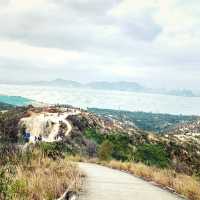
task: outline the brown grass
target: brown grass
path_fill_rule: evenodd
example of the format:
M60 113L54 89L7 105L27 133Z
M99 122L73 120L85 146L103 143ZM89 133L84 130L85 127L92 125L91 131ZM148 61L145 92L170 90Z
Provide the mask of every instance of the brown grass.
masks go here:
M25 199L40 200L47 200L59 198L66 190L75 191L79 190L80 188L81 175L80 174L77 165L73 164L67 159L61 159L53 160L47 157L44 157L39 153L35 155L27 165L25 163L21 163L16 166L16 173L12 181L10 188L10 194L8 194L12 196L12 199L19 200Z
M99 162L102 164L106 166L124 171L126 171L132 174L143 178L149 181L152 181L164 188L172 189L173 190L179 194L183 195L191 200L200 200L200 183L197 179L196 177L186 176L188 175L176 173L175 171L168 169L161 169L154 167L147 166L141 163L132 163L116 161L111 161L109 162Z

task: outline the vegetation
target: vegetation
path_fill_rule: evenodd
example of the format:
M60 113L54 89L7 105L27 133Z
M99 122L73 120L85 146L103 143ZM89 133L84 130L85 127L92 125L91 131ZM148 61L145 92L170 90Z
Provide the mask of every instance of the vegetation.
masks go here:
M126 161L134 160L134 161L138 162L142 162L148 165L154 165L160 167L167 167L169 164L169 156L166 151L164 147L162 145L152 144L141 144L135 145L133 139L132 141L131 137L126 134L120 133L110 133L106 135L102 134L97 130L93 129L87 129L85 132L85 136L89 139L95 141L97 145L100 145L100 148L105 147L104 151L106 151L105 144L109 143L112 147L111 157L117 160Z
M67 147L68 146L61 142L47 143L42 142L44 143L39 143L37 144L37 148L39 148L44 156L47 157L51 158L55 160L58 158L64 158L66 153L70 152L69 151Z
M14 108L14 106L6 103L0 102L0 111L9 110L13 108Z
M118 160L124 160L122 161L129 160L130 160L133 154L133 148L130 143L130 139L128 135L126 134L121 133L117 133L101 134L98 130L94 129L86 129L86 130L84 133L85 137L92 140L93 141L98 145L96 146L101 146L106 142L104 141L109 142L109 143L112 147L111 157Z
M168 155L167 154L163 146L162 145L152 144L143 144L138 146L134 157L135 161L139 162L143 162L147 165L153 166L152 165L163 168L166 167L168 167L169 163Z
M101 160L107 161L111 159L112 155L113 147L112 149L112 144L107 140L106 140L100 145L98 153L98 156L100 159Z
M166 137L158 134L150 134L133 127L131 132L126 126L118 128L120 124L116 124L111 121L100 118L92 114L83 111L80 115L74 115L67 118L73 127L71 133L60 142L48 143L39 143L23 152L18 148L19 144L13 145L20 140L19 134L25 127L18 127L19 121L22 117L27 116L27 108L16 108L4 113L0 113L0 137L2 145L0 145L0 200L25 199L33 199L37 200L44 199L55 199L75 181L79 186L79 176L77 168L66 159L66 155L80 155L81 159L90 158L91 161L97 158L96 162L115 168L125 170L136 175L156 182L165 187L169 187L193 200L199 200L199 181L196 177L200 174L200 158L198 153L200 150L197 140L190 140L183 142L174 137L173 134ZM150 125L151 121L156 123L156 117L160 115L149 114L151 120L146 122ZM195 117L181 118L182 116L176 120L196 119ZM159 130L165 130L161 128L163 117L159 123ZM152 126L146 129L155 129L153 123ZM37 112L41 112L42 108L37 108ZM168 121L173 120L170 115ZM140 117L145 121L146 117ZM73 189L77 189L76 185ZM144 125L144 122L140 122Z
M18 132L19 134L19 123L20 119L26 115L27 108L23 107L17 107L19 108L12 109L6 112L0 112L0 141L1 141L17 142L19 138Z
M85 137L89 139L94 140L94 142L98 143L96 144L101 144L103 141L105 136L99 132L95 129L88 128L90 129L86 129L84 133Z
M89 149L93 152L93 157L98 156L96 153L104 141L108 141L112 146L112 151L111 158L117 160L124 161L128 161L141 162L147 165L151 166L155 166L161 168L171 168L181 173L186 173L184 174L199 176L200 172L199 148L199 144L189 141L184 143L184 144L176 140L176 138L167 139L159 138L158 137L154 138L155 135L150 135L150 136L146 134L142 135L129 135L124 133L116 132L110 132L106 134L101 133L99 129L90 128L85 130L84 134L79 137L79 140L82 136L82 140L88 142L83 142L86 146L91 143L95 145L95 147ZM88 155L86 150L83 154L81 155Z
M138 112L122 111L118 110L106 109L88 108L89 111L104 117L112 116L112 118L122 121L126 122L127 121L133 123L139 128L147 131L151 131L159 133L163 133L167 131L176 125L180 123L193 122L200 118L197 116L190 116L178 115L162 114L158 114L142 112Z
M33 199L38 200L49 199L54 199L58 198L68 189L75 191L79 189L80 183L80 175L78 169L75 165L70 163L68 159L59 157L52 159L50 154L50 157L42 153L41 149L37 147L32 147L23 152L19 149L14 150L7 147L2 146L1 149L8 154L1 159L0 172L0 200L20 200Z

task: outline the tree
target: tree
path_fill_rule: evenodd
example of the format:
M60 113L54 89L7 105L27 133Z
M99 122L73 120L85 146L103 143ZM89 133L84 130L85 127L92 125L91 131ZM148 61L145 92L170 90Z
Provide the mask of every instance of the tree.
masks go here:
M111 159L112 155L113 147L111 143L107 140L105 140L100 146L98 152L98 156L100 159L101 160L107 161Z
M134 156L135 160L135 161L142 162L148 165L155 165L155 166L163 168L163 167L167 167L169 163L169 158L163 146L162 145L154 144L145 144L137 146L137 149Z

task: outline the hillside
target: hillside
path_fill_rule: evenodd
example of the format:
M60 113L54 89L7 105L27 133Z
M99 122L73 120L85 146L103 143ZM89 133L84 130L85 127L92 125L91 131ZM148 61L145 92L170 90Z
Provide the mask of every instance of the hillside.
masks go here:
M14 106L13 105L1 102L0 103L0 111L8 110L14 108Z
M177 125L173 127L168 130L168 133L181 134L187 135L194 134L194 135L196 134L200 134L200 119L198 118L197 120L190 122L187 121L187 122L177 124Z
M174 129L175 130L177 126L179 126L183 125L187 123L190 124L195 123L198 119L199 121L200 117L198 116L175 115L167 114L148 113L144 112L134 112L119 110L106 109L94 108L88 108L88 111L96 114L103 117L109 118L116 119L123 122L124 123L128 123L136 126L141 129L146 131L150 131L160 133L164 133L168 132L172 129L173 130Z
M69 106L58 106L32 107L34 106L24 107L17 107L5 112L0 112L0 149L3 145L3 153L9 145L8 155L17 148L23 148L23 150L33 148L33 152L30 155L35 155L35 151L42 156L44 155L51 158L55 164L57 159L63 159L67 156L78 156L78 160L90 160L93 162L99 162L98 159L104 164L117 169L124 169L134 174L156 182L166 186L174 188L177 192L185 195L193 200L199 200L199 184L198 180L200 175L200 137L192 134L189 137L182 134L173 133L167 134L158 134L145 131L130 123L125 123L116 119L100 116L85 110L80 109ZM187 190L180 186L186 182L195 186L191 188L187 184ZM111 160L115 160L114 163L109 161ZM30 159L37 158L34 156ZM27 139L27 133L29 136Z
M2 140L5 138L10 141L20 141L25 130L30 132L32 139L30 142L34 142L34 138L41 136L43 141L50 141L61 142L67 152L74 154L78 154L93 157L98 156L98 150L105 141L108 141L112 146L112 158L125 161L132 160L144 162L147 164L151 164L162 167L170 166L176 170L187 174L200 173L200 137L193 136L183 139L175 134L166 134L160 135L147 132L138 128L134 124L120 122L116 119L101 117L87 111L65 106L65 107L54 106L52 107L44 107L38 108L31 107L17 108L5 113L0 113L0 135Z

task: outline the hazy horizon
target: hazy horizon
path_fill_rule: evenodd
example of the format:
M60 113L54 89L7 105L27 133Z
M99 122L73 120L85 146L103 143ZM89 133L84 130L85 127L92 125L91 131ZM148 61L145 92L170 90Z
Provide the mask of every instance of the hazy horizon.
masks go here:
M159 85L150 87L149 88L148 84L143 83L134 81L132 80L129 81L125 80L113 80L115 81L107 80L96 80L92 81L88 80L89 81L83 81L68 79L58 78L54 78L56 79L49 79L33 80L29 81L13 80L1 81L0 79L0 84L4 84L19 85L33 85L37 83L43 82L50 83L56 81L71 81L82 85L83 86L88 84L97 83L111 83L115 84L116 83L120 83L135 84L144 88L145 89L152 89L156 90L154 92L163 90L163 93L168 91L169 92L174 90L175 91L190 91L195 93L199 95L200 90L197 87L197 89L185 87L170 87L164 86L166 87L160 87ZM147 90L146 92L148 93Z
M36 86L25 85L0 85L1 94L12 96L19 96L27 98L34 101L39 102L50 104L66 104L87 109L87 107L91 107L111 109L119 110L136 111L140 111L158 113L180 114L189 115L200 115L200 111L196 108L199 106L200 97L191 97L177 96L157 94L132 92L127 91L107 90L102 90L86 88L76 87L78 88L64 87Z

